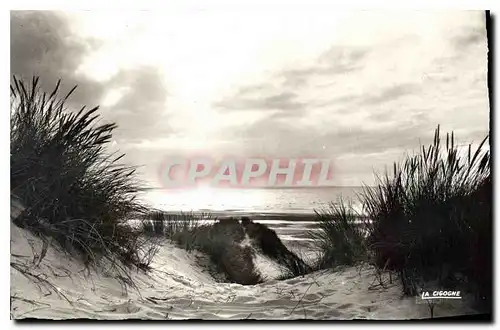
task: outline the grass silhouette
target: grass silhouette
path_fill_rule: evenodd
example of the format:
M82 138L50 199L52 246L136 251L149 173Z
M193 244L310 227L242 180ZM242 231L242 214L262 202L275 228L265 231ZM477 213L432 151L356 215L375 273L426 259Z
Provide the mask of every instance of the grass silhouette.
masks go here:
M369 261L380 269L396 272L401 280L404 294L415 295L425 283L433 283L438 288L461 288L476 295L476 301L481 307L491 310L492 292L492 221L491 204L492 192L489 148L486 148L487 136L474 153L470 144L465 152L455 144L454 132L448 133L444 144L437 127L432 145L422 147L417 154L407 156L401 164L393 163L392 172L377 177L376 187L365 186L358 198L368 219L362 228L354 223L356 217L344 203L329 210L318 211L317 215L321 230L316 234L317 244L322 254L320 265L325 268L340 264L350 265L360 261Z
M73 111L66 109L66 103L76 87L63 97L59 96L60 80L50 95L40 90L39 79L34 77L29 85L13 76L11 87L11 193L18 198L25 208L21 215L15 220L16 225L27 229L43 237L51 237L67 252L82 257L87 264L95 264L104 258L113 263L120 261L123 265L145 267L141 253L150 250L148 242L141 237L140 232L126 225L127 220L134 215L145 211L145 207L136 200L136 194L143 189L135 177L135 168L119 163L124 155L108 154L106 148L111 140L113 131L117 126L113 123L99 124L98 107Z

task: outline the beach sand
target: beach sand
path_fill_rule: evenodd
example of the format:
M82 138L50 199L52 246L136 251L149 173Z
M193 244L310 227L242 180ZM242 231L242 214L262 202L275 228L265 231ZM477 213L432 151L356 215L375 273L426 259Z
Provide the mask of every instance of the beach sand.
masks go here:
M425 304L419 304L415 297L403 297L397 280L383 288L377 285L373 269L352 267L339 271L320 271L304 276L281 281L275 279L280 275L279 268L275 263L263 256L255 257L256 267L267 280L261 284L248 286L226 283L217 283L203 265L206 258L198 253L189 253L167 242L163 244L153 263L151 272L131 271L128 276L124 273L108 270L104 267L98 271L87 271L83 264L50 246L44 258L39 261L34 257L42 248L42 241L28 232L11 224L11 317L15 319L30 318L58 319L77 318L106 319L255 319L276 320L299 319L417 319L430 317L429 307ZM434 307L434 317L474 314L461 300L446 301ZM293 248L293 239L287 240L286 234L293 238L292 228L300 227L301 223L276 222L273 226L281 236L285 231L284 243Z

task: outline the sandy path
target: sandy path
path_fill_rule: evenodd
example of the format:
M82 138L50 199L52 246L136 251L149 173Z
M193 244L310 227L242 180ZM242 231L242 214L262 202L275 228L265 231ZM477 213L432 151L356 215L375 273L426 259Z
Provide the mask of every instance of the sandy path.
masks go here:
M272 280L259 285L249 286L216 282L199 264L199 255L190 254L170 244L165 244L156 258L153 271L148 274L134 271L131 276L133 283L125 279L117 280L119 273L102 271L88 274L81 264L53 248L49 248L47 254L36 267L33 263L33 251L39 251L42 245L41 241L27 232L11 225L11 285L12 317L16 319L30 317L57 319L74 318L120 319L129 318L154 319L246 319L348 319L357 318L380 319L401 319L430 317L427 305L417 304L414 298L401 298L401 291L397 284L389 285L386 289L369 287L374 283L373 270L350 268L334 273L325 271L283 281ZM462 301L452 301L435 307L435 316L449 316L472 312L464 307ZM22 275L23 268L32 275Z

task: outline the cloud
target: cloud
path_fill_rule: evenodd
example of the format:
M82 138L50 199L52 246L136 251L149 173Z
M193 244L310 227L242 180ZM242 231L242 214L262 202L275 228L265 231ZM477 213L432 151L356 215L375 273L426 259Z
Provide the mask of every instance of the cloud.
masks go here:
M167 94L162 75L157 68L145 66L121 71L109 81L108 86L113 89L124 90L123 95L114 105L103 108L108 118L119 123L116 136L117 139L130 142L143 139L143 140L165 137L172 132L171 128L168 124L168 113L166 109Z
M308 111L311 104L301 100L301 95L297 92L306 87L314 77L335 77L361 70L364 66L364 60L368 52L368 48L335 46L331 48L316 59L296 68L283 68L273 73L266 82L243 85L232 94L213 104L213 106L223 112L232 111L243 111L248 110L266 112L271 111L270 116L277 119L282 118L290 119L299 117Z
M121 142L125 143L139 139L146 139L169 134L169 126L165 124L166 118L165 104L167 96L166 88L163 82L163 78L158 68L148 66L136 67L120 70L107 81L96 81L77 70L88 56L99 49L101 44L98 40L78 37L71 31L68 20L63 13L46 11L11 11L11 74L30 79L34 74L41 77L42 89L47 92L51 92L58 80L62 79L62 90L68 90L78 84L77 88L70 100L70 109L78 109L83 105L90 107L99 105L110 92L118 90L123 92L121 96L114 104L101 106L101 112L105 120L118 122L118 128L114 137Z
M469 16L467 22L463 25L451 31L449 38L451 44L460 52L464 52L468 48L478 45L484 45L486 39L486 35L485 12L481 11Z
M331 77L336 75L340 75L357 71L363 69L364 65L364 60L368 53L368 49L366 48L347 46L334 46L324 53L315 61L309 64L299 68L290 69L286 69L278 74L284 81L284 86L295 87L306 85L310 78L314 76L327 76Z
M310 155L314 156L337 157L348 154L364 154L379 153L391 149L399 149L402 153L405 148L413 148L418 147L419 138L431 137L433 132L426 120L416 121L414 117L410 115L406 121L402 121L392 127L384 128L373 128L369 127L337 125L326 131L316 131L306 127L294 126L282 121L273 121L265 119L251 126L235 132L235 137L246 141L242 145L246 153L262 154L266 156L274 156L287 157Z
M59 79L63 79L62 91L67 91L78 84L77 92L73 94L72 101L80 104L89 102L89 106L96 104L103 93L103 86L98 83L91 81L84 76L75 74L78 67L89 53L100 45L96 40L77 38L71 32L65 18L61 13L46 11L11 11L10 33L11 61L11 74L30 80L33 75L40 76L43 91L52 91Z
M382 89L374 95L361 95L357 97L360 104L364 104L375 105L388 102L399 98L408 95L414 94L418 92L421 87L420 85L407 83L404 83Z
M465 29L462 35L458 35L452 38L451 41L457 49L463 50L471 46L485 42L486 31L484 27L473 27L475 28Z
M216 107L228 110L281 110L294 111L303 109L304 105L303 103L297 101L297 94L288 91L280 92L267 96L260 95L266 89L262 86L252 86L251 88L247 87L241 90L231 99L224 100L215 104ZM260 93L256 93L257 90ZM269 93L268 89L266 92Z
M51 89L59 78L63 78L65 89L79 85L72 101L75 107L100 105L105 119L120 124L115 135L116 147L127 153L126 159L134 164L145 164L144 171L149 178L154 178L156 169L163 157L180 152L189 152L198 146L216 153L228 152L246 156L298 157L303 156L332 157L341 160L344 172L356 177L371 175L372 166L387 165L408 150L430 140L437 125L442 124L443 130L453 130L465 141L481 139L487 131L488 112L486 78L486 43L484 13L468 14L424 15L425 19L406 24L406 18L397 19L396 24L380 22L362 27L375 32L345 29L350 34L333 47L335 32L326 51L308 59L297 60L267 73L263 79L230 82L235 88L211 104L197 104L192 99L180 100L179 85L175 86L177 70L191 70L184 64L170 67L172 77L164 76L159 68L134 64L120 69L105 81L96 81L80 68L87 59L100 60L98 54L123 60L122 55L132 43L128 44L128 34L112 54L109 49L116 47L91 38L83 38L74 34L66 17L62 12L11 12L11 72L29 78L34 74L41 75L44 88ZM146 52L162 52L162 45L140 43ZM197 131L195 124L209 126L216 121L216 129ZM195 111L177 111L166 106L173 104L182 109L199 106ZM172 93L177 95L170 99L166 82L173 85ZM386 33L375 33L379 24ZM180 84L189 85L191 77ZM289 56L281 55L286 63ZM256 63L255 71L261 67Z
M488 132L484 122L488 115L485 82L486 55L485 48L484 22L480 18L467 23L468 16L461 23L454 22L452 28L445 26L430 34L405 32L403 36L396 34L378 43L359 47L337 45L310 63L279 70L263 82L244 86L225 99L227 108L237 112L238 101L254 102L252 109L258 111L257 105L262 102L260 110L268 114L259 121L234 128L231 136L236 141L241 140L242 152L278 157L312 155L346 159L345 166L371 173L371 168L359 165L360 161L378 160L385 159L385 164L389 164L404 154L419 147L420 143L429 143L438 124L446 131L454 130L464 143L479 140ZM299 102L301 106L292 111L283 105L282 111L273 110L276 105L269 101L269 94L290 96L279 100Z
M373 111L369 114L368 118L376 122L391 122L398 115L393 108L382 108L377 111ZM432 122L430 112L432 111L429 109L424 109L420 110L416 109L412 109L411 113L407 113L407 118L417 123L423 123L427 122L428 123Z

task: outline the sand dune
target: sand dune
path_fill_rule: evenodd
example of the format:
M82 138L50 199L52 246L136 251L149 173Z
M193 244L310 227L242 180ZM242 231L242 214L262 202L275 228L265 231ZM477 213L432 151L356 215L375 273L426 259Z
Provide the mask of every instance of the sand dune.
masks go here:
M11 316L16 319L32 317L50 319L82 318L105 319L302 319L404 319L429 317L429 308L425 305L417 304L415 298L402 298L400 289L397 284L391 284L386 288L376 287L372 269L349 268L339 272L321 271L301 277L280 281L274 279L280 274L273 262L261 256L256 257L257 269L266 274L267 282L251 286L216 282L203 265L203 256L195 253L188 253L168 243L164 244L156 257L151 273L132 271L129 278L123 273L104 268L98 271L88 272L80 262L51 247L41 262L32 257L38 254L42 246L41 240L24 230L11 224ZM462 301L448 301L435 307L434 317L457 315L474 312L465 308Z

